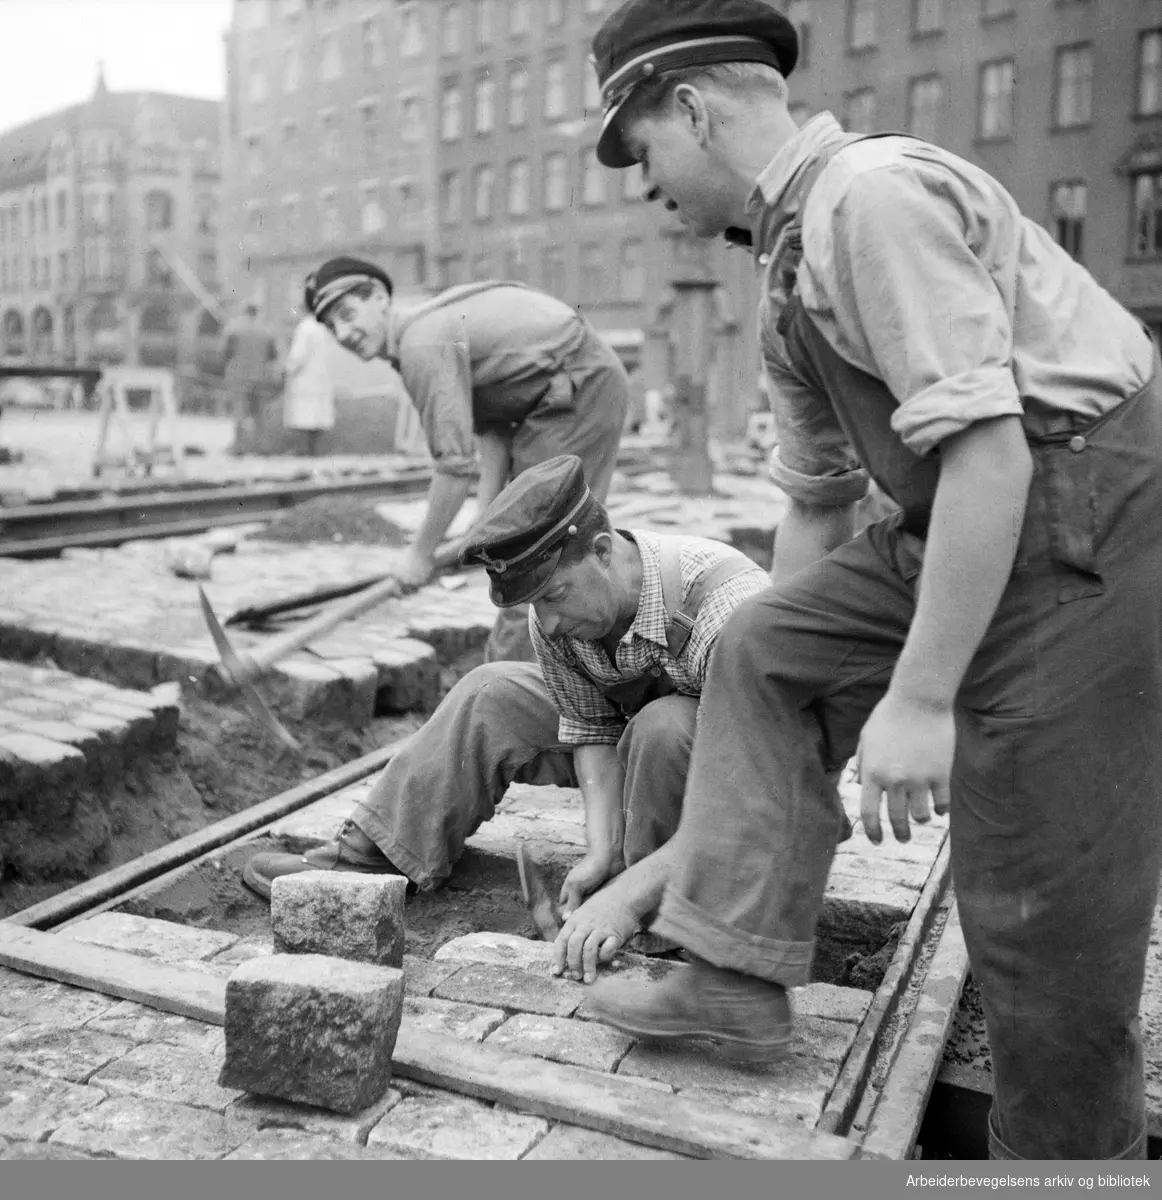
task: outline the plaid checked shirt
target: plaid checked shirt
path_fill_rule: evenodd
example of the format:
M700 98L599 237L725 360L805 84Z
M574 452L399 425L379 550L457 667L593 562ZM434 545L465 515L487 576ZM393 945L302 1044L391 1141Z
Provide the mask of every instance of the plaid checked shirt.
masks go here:
M758 566L727 579L705 596L689 640L677 659L669 653L666 636L668 620L663 599L658 541L650 534L639 530L617 530L638 545L643 569L638 610L634 622L617 646L615 668L600 643L567 637L548 638L532 608L530 612L530 629L543 677L560 716L558 737L563 745L617 744L628 724L620 711L592 682L615 684L639 679L656 666L664 670L681 694L701 696L710 655L718 635L728 616L742 601L770 586L769 575ZM698 578L728 555L728 547L710 539L691 537L681 547L679 557L683 603ZM577 669L578 662L591 679Z

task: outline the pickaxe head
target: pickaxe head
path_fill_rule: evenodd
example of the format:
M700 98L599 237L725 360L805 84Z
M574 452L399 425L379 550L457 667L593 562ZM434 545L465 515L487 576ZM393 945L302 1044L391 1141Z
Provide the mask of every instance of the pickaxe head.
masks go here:
M223 681L240 695L247 708L277 740L296 753L302 754L302 746L278 720L251 682L241 660L233 648L202 587L198 585L198 592L204 618L221 660L215 669Z

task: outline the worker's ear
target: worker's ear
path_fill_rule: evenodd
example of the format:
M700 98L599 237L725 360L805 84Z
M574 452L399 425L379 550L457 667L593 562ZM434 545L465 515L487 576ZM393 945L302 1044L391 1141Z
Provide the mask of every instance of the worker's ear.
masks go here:
M598 559L602 566L608 566L612 560L613 552L613 542L612 535L607 532L602 532L593 539L591 551Z

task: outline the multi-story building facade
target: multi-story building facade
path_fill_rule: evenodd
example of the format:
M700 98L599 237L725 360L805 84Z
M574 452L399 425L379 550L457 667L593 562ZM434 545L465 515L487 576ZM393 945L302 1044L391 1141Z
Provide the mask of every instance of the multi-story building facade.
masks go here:
M670 278L700 270L724 282L710 392L723 426L738 431L758 401L752 321L734 319L754 304L748 256L693 244L641 202L638 172L609 172L595 161L601 102L589 58L591 37L614 0L237 0L228 47L226 206L240 251L227 261L232 292L266 301L267 314L287 329L300 314L302 276L329 254L352 251L378 259L405 292L489 277L523 280L575 304L630 361L641 361L645 386L660 386L668 378L669 331L661 308ZM287 134L302 150L286 152Z
M1027 215L1040 222L1116 296L1156 331L1162 330L1162 2L1158 0L790 0L779 5L800 27L804 53L790 84L799 119L825 107L851 130L903 130L937 143L987 169L1010 190Z
M157 93L110 93L101 79L91 100L0 134L0 362L66 365L113 362L192 368L213 363L219 323L199 299L212 301L219 287L217 225L220 200L219 102Z

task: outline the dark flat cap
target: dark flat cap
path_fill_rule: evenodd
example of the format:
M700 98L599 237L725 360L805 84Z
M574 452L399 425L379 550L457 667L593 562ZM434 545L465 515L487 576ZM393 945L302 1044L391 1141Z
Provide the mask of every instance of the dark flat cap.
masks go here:
M593 38L593 55L602 93L604 115L602 132L597 148L598 159L607 167L622 168L634 165L635 160L624 150L617 114L638 85L655 74L724 62L764 62L776 68L784 77L790 74L798 59L798 38L794 25L765 0L628 0L606 20Z
M370 281L377 281L383 284L389 296L393 293L393 283L388 273L374 263L349 256L341 256L329 260L308 276L305 282L305 305L320 322L326 309L354 288Z
M552 458L525 470L500 493L471 530L459 557L463 565L483 564L489 576L491 600L503 609L532 601L547 586L561 558L566 542L577 530L577 524L596 502L585 482L581 459L570 454Z

